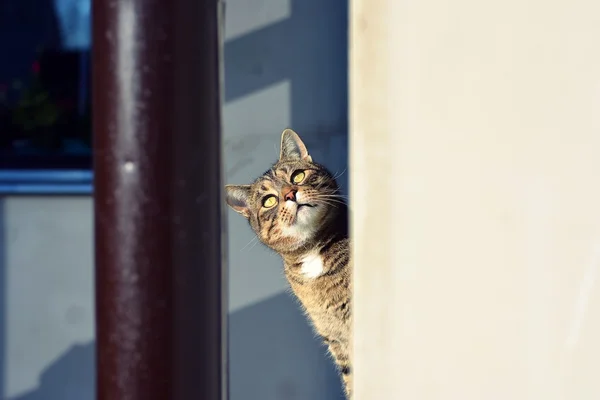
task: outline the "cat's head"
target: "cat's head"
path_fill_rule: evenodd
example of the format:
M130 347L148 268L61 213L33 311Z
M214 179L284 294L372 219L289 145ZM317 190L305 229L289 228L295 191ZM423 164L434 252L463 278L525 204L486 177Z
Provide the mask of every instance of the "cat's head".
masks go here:
M279 253L293 252L316 240L318 236L331 221L336 218L345 205L338 193L338 187L333 175L322 166L313 162L304 144L297 134L289 128L282 132L280 158L273 166L253 183L249 185L226 185L226 201L231 208L246 218L261 241Z

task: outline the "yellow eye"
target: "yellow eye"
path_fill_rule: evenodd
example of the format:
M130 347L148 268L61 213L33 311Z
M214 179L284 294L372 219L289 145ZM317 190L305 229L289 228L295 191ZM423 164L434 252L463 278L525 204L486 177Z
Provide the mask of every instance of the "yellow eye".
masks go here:
M267 208L271 208L277 204L277 197L272 195L263 200L263 207Z
M292 181L293 183L297 184L303 181L305 177L305 173L303 172L299 172L294 175L293 174Z

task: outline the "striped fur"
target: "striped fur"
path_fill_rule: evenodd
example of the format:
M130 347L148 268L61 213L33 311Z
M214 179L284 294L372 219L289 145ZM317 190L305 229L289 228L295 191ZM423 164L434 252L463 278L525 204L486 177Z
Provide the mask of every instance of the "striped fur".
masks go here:
M285 274L292 289L322 340L326 344L340 371L348 399L351 399L352 367L350 358L351 308L351 264L347 206L331 173L321 165L313 162L304 144L295 132L286 128L282 135L280 159L251 185L226 185L227 204L247 219L260 241L279 254L283 260Z

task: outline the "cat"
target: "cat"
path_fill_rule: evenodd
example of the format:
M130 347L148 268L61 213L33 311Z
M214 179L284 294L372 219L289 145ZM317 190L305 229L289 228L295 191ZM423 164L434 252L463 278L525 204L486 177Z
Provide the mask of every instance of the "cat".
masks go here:
M272 167L250 185L226 185L226 202L234 210L246 218L261 242L281 256L283 260L285 276L317 333L328 347L341 374L347 399L352 397L352 369L350 357L351 309L351 267L348 219L348 208L334 177L326 168L313 161L300 137L291 128L282 132L280 158Z

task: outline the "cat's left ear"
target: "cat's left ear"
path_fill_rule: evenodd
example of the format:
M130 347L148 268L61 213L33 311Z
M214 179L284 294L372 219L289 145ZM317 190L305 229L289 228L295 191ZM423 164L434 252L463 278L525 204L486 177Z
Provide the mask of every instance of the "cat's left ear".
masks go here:
M250 195L251 185L225 185L226 195L226 201L229 206L235 211L249 219L250 213L248 202Z
M312 163L312 157L309 155L306 147L296 132L291 129L285 129L282 134L281 141L281 145L280 160L291 159L301 159Z

